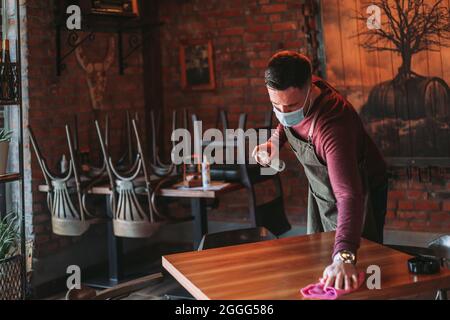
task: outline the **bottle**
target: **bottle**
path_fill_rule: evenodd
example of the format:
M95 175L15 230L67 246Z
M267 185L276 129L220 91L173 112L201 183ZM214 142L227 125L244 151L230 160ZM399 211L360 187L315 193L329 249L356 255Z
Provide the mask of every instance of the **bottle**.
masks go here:
M3 83L2 79L4 67L3 61L4 63L3 54L4 53L3 46L3 40L4 39L0 38L0 100L3 100Z
M1 92L2 100L7 100L5 101L13 100L15 96L14 91L14 74L11 63L10 53L9 40L5 39L2 43L3 49L3 67L1 71L0 77L1 85Z
M211 182L210 171L210 164L208 161L207 157L204 155L202 165L202 185L205 189L209 187Z
M286 165L284 164L286 163L278 158L273 158L268 164L269 167L278 172L280 172L284 170ZM266 151L259 151L257 154L257 156L260 160L264 162L268 162L269 157L269 153Z
M68 164L65 154L63 154L60 162L60 170L61 174L65 174L67 172L68 168Z

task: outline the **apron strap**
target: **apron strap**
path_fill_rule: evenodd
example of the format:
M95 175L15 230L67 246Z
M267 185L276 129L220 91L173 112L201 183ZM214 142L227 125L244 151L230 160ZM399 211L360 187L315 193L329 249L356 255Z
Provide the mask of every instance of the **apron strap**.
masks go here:
M316 113L313 119L310 127L308 133L308 143L312 144L313 134L315 127L320 111L320 108Z

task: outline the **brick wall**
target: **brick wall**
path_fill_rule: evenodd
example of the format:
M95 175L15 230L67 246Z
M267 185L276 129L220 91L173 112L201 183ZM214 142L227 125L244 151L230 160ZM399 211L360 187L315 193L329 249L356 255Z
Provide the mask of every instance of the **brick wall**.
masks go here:
M26 57L28 86L26 90L28 95L27 107L28 111L28 122L34 131L37 140L43 154L47 158L49 166L54 171L63 153L68 154L64 125L72 123L74 114L78 115L80 146L89 148L94 155L98 149L93 123L95 117L102 119L107 112L111 119L111 139L114 153L118 150L121 139L121 130L124 120L125 110L143 111L144 107L142 57L138 50L127 62L128 66L123 76L119 75L117 57L107 73L107 85L103 110L92 111L84 70L78 65L74 54L70 55L65 62L66 67L61 76L56 75L56 51L53 9L54 1L48 0L27 0L26 5L26 41L23 45ZM27 171L31 171L32 187L32 203L29 203L29 216L32 221L32 233L35 245L34 256L38 258L63 250L79 238L61 237L51 233L50 217L44 195L38 191L38 185L43 182L43 177L35 156L31 153L31 163L27 163ZM107 50L109 37L114 37L117 45L117 37L113 34L96 34L95 41L88 41L82 46L89 62L102 62ZM65 53L68 47L63 47ZM62 44L66 43L63 37Z
M416 169L407 177L404 170L398 171L396 177L391 181L389 190L387 218L387 227L394 229L406 229L416 231L441 232L448 232L450 228L450 170L441 169L423 170L420 172Z
M240 112L248 113L248 127L262 125L264 112L271 108L263 80L263 74L268 58L281 47L307 53L306 41L302 26L304 19L301 13L301 1L275 0L201 0L183 1L168 0L161 3L160 19L166 23L161 30L161 40L163 63L165 113L170 115L169 110L183 108L188 108L199 115L205 127L215 126L218 108L227 108L234 127ZM387 220L387 228L427 231L448 232L450 225L449 174L444 172L438 172L430 182L422 182L416 177L409 178L402 174L391 180L390 187ZM217 89L209 92L184 92L180 90L180 75L178 55L180 40L212 38L214 53ZM287 169L282 175L286 207L291 223L304 223L307 201L307 193L306 178L291 152L285 148L280 157L287 162ZM240 221L247 219L247 199L245 193L233 193L223 197L219 208L210 213L212 219ZM261 189L262 197L268 192Z
M171 115L170 110L175 109L187 108L198 115L203 122L203 128L215 126L218 110L222 108L227 108L231 128L236 127L239 113L244 112L248 114L247 127L263 126L265 112L271 109L263 77L266 64L271 55L281 48L305 52L306 40L302 28L301 1L239 0L205 0L181 1L169 0L160 2L160 19L165 23L161 30L161 38L164 92L164 114ZM212 39L214 54L214 64L217 88L213 91L193 92L180 90L179 47L181 41L191 39ZM306 196L304 177L297 169L297 162L291 154L285 150L281 157L288 162L288 168L282 175L287 210L295 221L304 220ZM244 193L233 193L221 198L221 207L211 213L211 218L241 220L246 217L247 199Z

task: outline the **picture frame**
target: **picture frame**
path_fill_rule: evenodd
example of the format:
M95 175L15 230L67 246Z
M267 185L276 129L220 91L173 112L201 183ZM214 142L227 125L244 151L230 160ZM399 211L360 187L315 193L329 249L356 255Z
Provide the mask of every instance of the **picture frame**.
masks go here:
M133 17L139 17L139 11L138 0L83 0L83 4L82 7L84 7L86 11L92 14L110 16Z
M181 71L181 87L185 90L213 90L216 88L214 68L213 51L212 40L191 40L189 41L183 41L180 45L179 55Z

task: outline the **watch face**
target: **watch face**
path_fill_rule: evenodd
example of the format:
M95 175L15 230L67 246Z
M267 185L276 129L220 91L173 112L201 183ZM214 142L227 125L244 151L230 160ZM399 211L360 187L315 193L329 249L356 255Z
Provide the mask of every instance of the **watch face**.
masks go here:
M340 255L342 259L342 260L347 261L352 261L352 263L355 259L355 255L351 252L347 251L343 251L339 253L341 254Z

